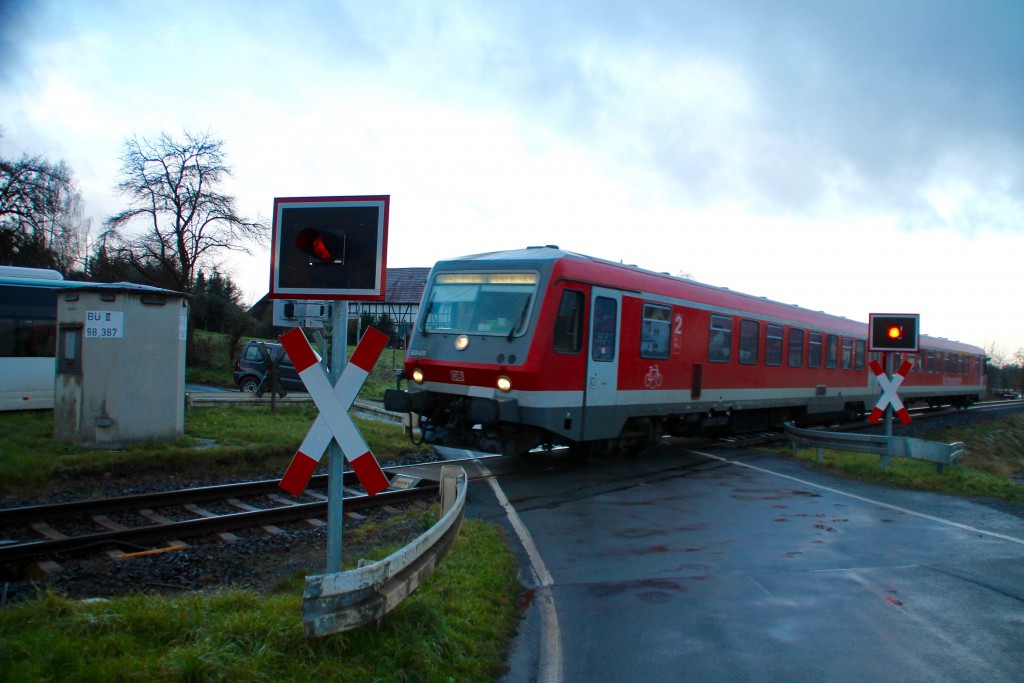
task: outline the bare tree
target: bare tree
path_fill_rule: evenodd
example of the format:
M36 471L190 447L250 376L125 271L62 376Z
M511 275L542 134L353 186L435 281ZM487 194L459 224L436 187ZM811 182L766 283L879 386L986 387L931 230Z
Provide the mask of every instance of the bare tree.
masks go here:
M161 272L160 280L184 292L193 291L198 265L206 263L214 267L216 255L226 249L251 253L250 245L266 238L270 228L264 223L237 214L234 197L223 193L222 185L230 175L230 169L226 164L222 141L212 138L208 132L197 134L185 131L181 141L164 132L154 141L133 136L125 141L120 176L116 191L128 200L128 208L106 220L104 238L113 237L121 256L129 259L139 272L149 272L155 264ZM141 230L131 233L128 228L135 225L143 226Z
M987 343L985 347L988 365L992 367L1000 368L1006 364L1007 360L1006 354L1002 348L994 342Z
M23 154L18 160L0 159L0 262L33 267L51 267L66 273L82 260L90 221L84 217L83 204L72 170L62 161L55 165L48 162L42 157Z

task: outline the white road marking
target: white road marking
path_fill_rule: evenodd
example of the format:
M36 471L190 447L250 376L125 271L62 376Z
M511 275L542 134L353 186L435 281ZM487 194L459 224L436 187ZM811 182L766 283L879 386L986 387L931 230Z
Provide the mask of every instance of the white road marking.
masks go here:
M982 535L986 535L1019 544L1024 545L1024 539L977 528L950 520L918 512L888 503L861 496L767 469L746 463L695 450L690 450L691 453L732 465L749 469L796 482L811 487L867 503L887 508L899 512Z
M538 680L545 683L559 683L562 679L563 672L560 628L551 588L554 582L541 557L530 533L509 501L495 478L488 469L472 452L467 450L467 454L475 463L488 482L498 502L502 507L527 554L538 584L534 599L540 612L541 622L541 641L540 646Z

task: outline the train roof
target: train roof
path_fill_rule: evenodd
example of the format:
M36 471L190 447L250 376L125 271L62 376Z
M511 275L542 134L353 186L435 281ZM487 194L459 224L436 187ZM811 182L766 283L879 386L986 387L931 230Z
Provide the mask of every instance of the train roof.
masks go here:
M665 282L682 283L694 292L703 291L702 302L728 302L735 306L742 300L761 308L767 306L779 313L788 312L796 315L794 319L808 321L825 317L842 327L861 335L867 336L867 322L851 320L845 317L781 302L758 296L675 276L665 272L650 271L634 265L611 261L561 249L555 245L544 245L512 250L482 253L442 260L437 265L470 264L480 262L494 263L502 261L538 264L548 262L567 261L569 266L576 265L586 269L589 264L613 268L638 291L651 291L651 286L640 287L641 282L628 275L639 276L645 282ZM932 346L940 345L947 349L968 353L985 354L984 350L976 346L943 338L920 334L920 340Z

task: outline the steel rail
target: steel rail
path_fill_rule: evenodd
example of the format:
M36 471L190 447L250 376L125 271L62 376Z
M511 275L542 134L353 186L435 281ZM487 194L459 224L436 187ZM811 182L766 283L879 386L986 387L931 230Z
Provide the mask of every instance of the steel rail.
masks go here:
M99 547L123 544L150 544L171 539L188 538L222 532L288 522L325 515L327 511L327 500L308 503L289 504L253 511L248 511L177 521L166 524L155 524L121 530L79 535L61 539L52 539L0 546L0 563L15 563L58 555L76 554ZM359 495L345 498L345 507L350 510L364 509L438 495L432 486L414 489L380 493L373 497Z
M16 507L0 509L0 527L41 519L51 519L142 508L162 507L229 498L265 495L279 492L279 479L254 481L165 491L97 499L88 499L61 503ZM325 486L327 475L315 475L309 483ZM356 483L354 473L346 472L345 485L350 486Z
M270 479L146 493L95 499L87 499L58 503L4 508L0 509L0 527L44 519L55 519L91 514L105 513L142 508L164 507L231 498L258 496L283 493L279 487L280 479ZM328 474L321 474L311 477L308 488L315 489L326 489ZM349 488L357 486L358 480L354 472L350 470L344 473L343 486ZM384 472L396 474L407 468L419 467L430 463L418 465L408 465L384 467Z

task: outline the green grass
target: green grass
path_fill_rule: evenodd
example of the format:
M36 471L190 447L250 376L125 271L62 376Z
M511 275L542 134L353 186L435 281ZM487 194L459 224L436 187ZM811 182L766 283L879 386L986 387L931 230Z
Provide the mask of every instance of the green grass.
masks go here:
M185 438L175 442L138 444L117 450L84 448L53 440L53 411L24 411L0 413L0 431L4 436L4 457L0 459L0 494L26 494L47 489L68 480L130 478L140 474L190 477L207 475L211 472L230 477L265 476L267 472L284 471L317 415L316 407L279 407L272 416L267 407L196 408L185 414ZM383 464L420 448L412 445L400 426L354 417L374 456Z
M515 559L509 552L503 530L480 521L467 520L449 554L423 585L383 620L379 630L371 626L317 639L304 638L300 617L301 596L291 583L266 596L246 589L171 598L139 595L95 603L74 602L50 593L0 611L0 681L147 681L493 681L500 675L508 645L516 626L519 589Z
M196 384L226 388L237 388L235 384L233 373L233 364L229 366L226 363L224 367L187 367L186 372L186 382Z
M937 473L935 463L898 457L892 458L892 466L886 470L880 469L880 456L874 455L825 450L821 467L858 479L894 486L970 496L984 496L1016 501L1024 499L1024 487L1011 478L1024 472L1024 415L977 422L972 426L938 430L926 434L921 438L946 443L961 442L965 443L965 453L957 465L945 468L942 474ZM801 449L795 455L799 459L816 467L817 449Z

